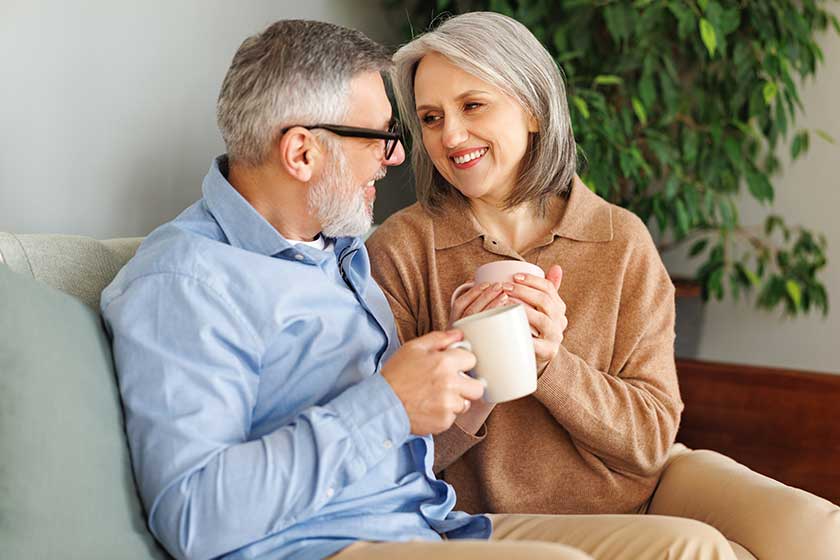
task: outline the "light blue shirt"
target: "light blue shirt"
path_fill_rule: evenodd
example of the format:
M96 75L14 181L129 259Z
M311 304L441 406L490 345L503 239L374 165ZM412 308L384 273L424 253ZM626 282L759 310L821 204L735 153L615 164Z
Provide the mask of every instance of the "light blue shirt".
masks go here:
M394 541L489 537L490 519L452 511L456 498L450 485L433 477L433 438L412 436L404 406L378 371L398 346L394 321L383 294L370 276L368 255L360 238L335 238L333 250L325 251L286 241L225 179L226 158L215 160L203 183L203 198L171 222L156 229L102 295L101 309L112 338L134 470L153 533L176 558L324 558L357 540Z

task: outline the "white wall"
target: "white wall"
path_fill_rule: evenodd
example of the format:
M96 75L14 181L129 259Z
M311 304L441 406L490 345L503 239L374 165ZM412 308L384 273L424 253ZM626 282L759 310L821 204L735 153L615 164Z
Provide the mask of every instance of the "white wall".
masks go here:
M0 0L0 231L72 233L103 237L143 235L200 197L200 184L213 156L225 151L215 123L215 102L223 76L240 41L278 19L295 18L317 19L360 28L379 41L385 28L377 0L153 0L116 2L107 0Z
M278 19L295 17L325 20L361 29L377 40L394 37L394 25L383 22L379 0L194 0L123 2L100 0L0 0L0 231L72 233L103 237L142 235L171 218L200 196L200 183L212 157L224 150L215 122L215 99L228 64L242 39ZM753 310L751 303L710 303L699 317L691 304L681 306L677 336L692 338L690 354L704 359L780 366L840 373L840 148L814 139L810 154L786 169L778 181L775 209L794 223L803 223L829 236L829 266L824 276L834 308L827 319L815 316L784 321L775 314ZM822 38L827 62L819 68L817 80L805 83L801 94L807 110L799 125L824 128L840 141L840 39L834 34ZM409 172L394 169L378 195L377 218L412 201ZM767 211L745 200L742 216L745 223L759 223ZM665 259L673 272L692 271L695 265L668 254Z
M678 307L678 335L699 337L690 344L697 347L690 354L701 359L803 369L840 374L840 96L840 37L834 32L821 37L819 42L825 53L825 63L818 68L816 78L802 83L801 96L806 112L798 118L797 128L823 129L833 136L839 144L832 145L812 135L810 153L791 164L788 144L780 149L785 171L774 181L777 197L771 210L785 217L789 224L800 224L824 233L828 239L828 265L822 276L828 290L831 308L827 319L818 314L792 319L783 318L781 314L755 310L752 300L735 303L730 299L709 303L698 318L695 306L682 302ZM744 196L740 205L742 222L746 224L761 224L768 211ZM666 255L666 263L672 272L693 272L697 266L673 255ZM840 17L840 7L833 3L831 9Z

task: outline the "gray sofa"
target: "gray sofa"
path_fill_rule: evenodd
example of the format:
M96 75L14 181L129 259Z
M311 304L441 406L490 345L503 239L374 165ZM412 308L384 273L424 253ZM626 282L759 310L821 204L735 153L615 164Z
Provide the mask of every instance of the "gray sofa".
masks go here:
M0 560L35 559L168 559L149 533L133 481L110 348L98 312L99 293L137 249L141 239L96 240L84 237L57 235L16 235L0 232ZM729 540L739 559L840 558L840 509L832 503L758 474L712 451L692 451L677 443L646 512L699 519L718 528Z

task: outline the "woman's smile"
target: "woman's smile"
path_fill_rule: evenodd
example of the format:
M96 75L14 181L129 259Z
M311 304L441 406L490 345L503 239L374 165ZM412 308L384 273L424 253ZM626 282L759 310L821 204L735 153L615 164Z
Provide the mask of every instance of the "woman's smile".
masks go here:
M479 148L471 148L458 150L449 155L449 159L453 162L456 169L468 169L476 166L483 157L488 152L489 148L485 147Z

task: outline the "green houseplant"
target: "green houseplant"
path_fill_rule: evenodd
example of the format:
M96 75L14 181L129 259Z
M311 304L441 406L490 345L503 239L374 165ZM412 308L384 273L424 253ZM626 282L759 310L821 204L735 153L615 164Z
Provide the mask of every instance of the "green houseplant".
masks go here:
M827 132L795 129L796 112L803 109L795 79L813 75L823 57L815 37L830 26L840 33L838 19L824 8L825 1L646 0L624 1L538 0L469 0L405 1L384 0L402 22L405 39L429 27L437 17L477 10L498 11L522 21L549 50L565 73L572 119L583 163L579 171L585 183L602 197L637 213L650 227L657 226L661 252L679 248L700 261L696 276L704 298L722 299L727 291L735 298L754 290L756 306L767 309L781 308L791 316L817 309L826 314L830 303L818 273L826 266L824 236L799 226L789 226L780 215L770 214L761 228L742 225L736 203L742 189L769 207L775 194L771 178L780 170L779 142L792 134L790 150L793 161L807 151L814 135L833 143Z

